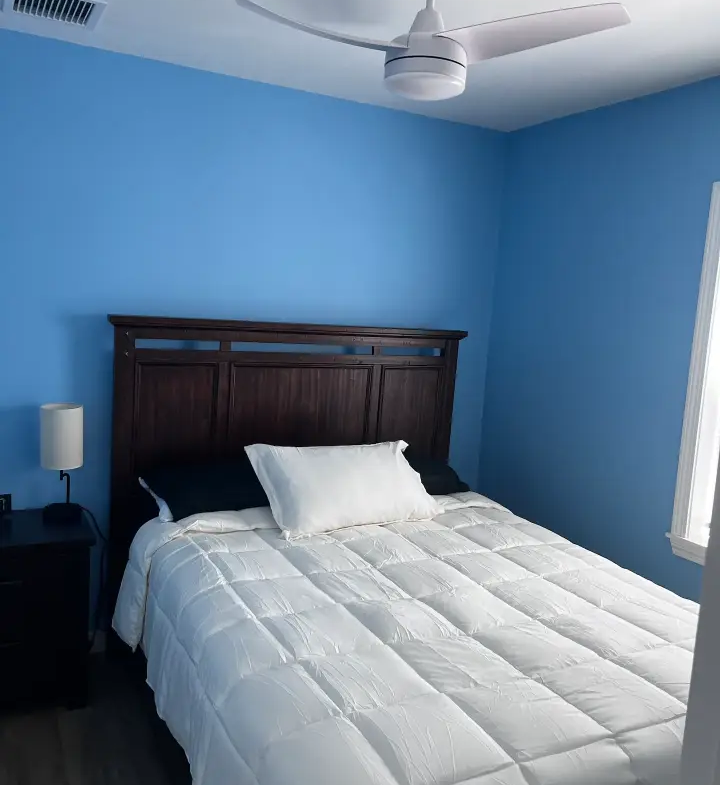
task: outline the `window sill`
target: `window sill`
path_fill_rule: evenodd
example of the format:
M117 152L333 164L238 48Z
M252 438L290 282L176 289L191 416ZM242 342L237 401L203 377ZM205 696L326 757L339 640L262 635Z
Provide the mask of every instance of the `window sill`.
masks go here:
M671 542L673 552L675 555L693 562L700 565L704 565L707 548L707 546L700 544L675 534L670 533L667 535Z

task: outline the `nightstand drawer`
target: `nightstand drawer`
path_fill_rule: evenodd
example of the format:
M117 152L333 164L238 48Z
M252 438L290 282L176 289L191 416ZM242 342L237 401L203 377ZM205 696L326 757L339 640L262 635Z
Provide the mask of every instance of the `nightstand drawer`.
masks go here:
M35 644L41 648L64 647L79 638L85 640L88 633L87 608L88 601L89 559L87 549L74 549L63 552L17 554L11 566L20 570L11 574L23 576L12 579L6 577L12 572L8 569L0 579L0 644L18 642Z
M19 549L12 552L6 553L0 551L0 584L11 584L19 581L28 586L46 587L51 593L62 587L65 580L72 579L79 566L83 564L87 551L83 549L71 549L66 551L48 550L27 551Z
M25 594L23 582L19 580L11 581L0 581L0 646L18 643L24 639L25 599Z
M14 511L0 519L0 709L27 702L63 701L68 705L83 705L87 691L88 617L90 548L94 540L85 521L63 526L46 524L43 509Z
M60 550L48 548L32 550L26 549L16 549L5 551L0 550L0 583L18 580L51 581L70 569L67 562L68 557L73 558L85 551L77 549Z

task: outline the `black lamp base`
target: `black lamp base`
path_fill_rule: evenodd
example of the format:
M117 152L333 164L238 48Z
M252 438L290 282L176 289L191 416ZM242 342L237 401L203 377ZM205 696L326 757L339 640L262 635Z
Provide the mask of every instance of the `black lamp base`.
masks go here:
M82 516L82 507L74 503L54 503L46 506L43 511L43 520L45 524L60 525L75 525L81 522Z

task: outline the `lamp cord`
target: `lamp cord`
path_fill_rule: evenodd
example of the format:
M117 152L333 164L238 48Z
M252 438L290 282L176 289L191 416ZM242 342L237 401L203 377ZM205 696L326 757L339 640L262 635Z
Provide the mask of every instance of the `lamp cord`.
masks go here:
M100 544L100 564L99 585L97 594L92 633L89 643L89 650L92 650L95 644L97 633L99 629L106 591L106 566L107 538L101 530L93 513L86 507L80 505L82 510L86 513L91 522L93 530L97 536Z

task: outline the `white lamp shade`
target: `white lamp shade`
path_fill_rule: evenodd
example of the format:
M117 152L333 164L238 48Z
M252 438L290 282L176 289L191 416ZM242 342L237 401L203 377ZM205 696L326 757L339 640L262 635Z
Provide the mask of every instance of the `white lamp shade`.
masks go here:
M50 470L67 470L79 468L83 465L83 407L77 404L57 403L40 406L41 444L41 463L43 468Z

